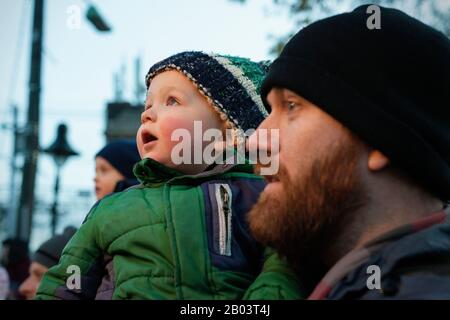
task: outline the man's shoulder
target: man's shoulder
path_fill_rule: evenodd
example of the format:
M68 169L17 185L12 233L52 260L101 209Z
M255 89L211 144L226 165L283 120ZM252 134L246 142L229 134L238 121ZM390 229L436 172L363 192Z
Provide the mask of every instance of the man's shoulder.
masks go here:
M450 274L437 274L429 270L423 269L413 273L401 273L396 277L383 282L380 290L369 290L360 298L363 299L390 300L390 299L401 300L439 300L443 299L448 300L450 299Z
M444 223L433 226L422 231L410 234L388 244L371 256L369 260L352 271L334 288L329 297L335 299L355 298L360 299L450 299L450 223L448 219ZM367 283L376 280L373 265L379 272L379 288L369 289Z

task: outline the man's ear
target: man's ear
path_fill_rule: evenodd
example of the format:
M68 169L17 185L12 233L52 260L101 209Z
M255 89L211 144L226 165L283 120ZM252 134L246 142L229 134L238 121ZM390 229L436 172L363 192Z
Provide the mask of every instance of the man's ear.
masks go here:
M377 150L373 150L369 152L368 161L368 166L369 170L373 171L377 171L381 170L386 167L389 163L390 162L389 160L384 154Z

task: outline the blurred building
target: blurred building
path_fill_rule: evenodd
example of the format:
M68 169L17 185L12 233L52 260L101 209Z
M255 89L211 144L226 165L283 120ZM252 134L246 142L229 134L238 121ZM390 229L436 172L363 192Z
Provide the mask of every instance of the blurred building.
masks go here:
M140 116L145 106L139 104L135 105L127 102L113 102L107 104L106 115L106 128L105 135L108 143L115 140L128 139L134 140L138 129L140 125Z
M106 109L106 129L105 134L107 143L116 140L121 140L125 139L130 140L134 140L138 129L140 125L140 117L145 106L140 102L145 100L146 88L143 82L144 78L141 73L141 59L138 55L134 62L134 95L132 99L134 102L125 102L130 100L124 97L124 95L126 84L126 65L122 64L121 69L115 72L113 78L114 96L113 101L107 104Z

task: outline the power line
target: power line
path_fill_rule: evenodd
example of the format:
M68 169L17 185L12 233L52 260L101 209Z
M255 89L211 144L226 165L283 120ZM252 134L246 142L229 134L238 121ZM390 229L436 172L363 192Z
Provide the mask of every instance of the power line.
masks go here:
M20 19L19 25L19 29L16 46L14 54L14 61L12 65L13 67L11 71L11 80L9 85L8 96L8 103L10 106L14 104L14 97L16 92L18 75L20 72L20 59L22 55L23 45L24 39L23 35L25 34L24 29L26 24L28 13L29 6L27 5L31 2L27 1L22 1L22 13Z

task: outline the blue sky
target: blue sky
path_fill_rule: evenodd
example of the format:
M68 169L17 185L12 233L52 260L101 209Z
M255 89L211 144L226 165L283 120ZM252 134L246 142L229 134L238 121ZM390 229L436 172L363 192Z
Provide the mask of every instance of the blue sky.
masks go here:
M280 11L272 11L270 0L249 0L247 5L241 5L225 0L128 0L97 0L93 2L114 30L109 34L98 33L82 16L80 29L70 29L67 25L70 15L67 11L70 6L75 5L84 13L86 2L79 0L47 0L45 4L44 50L42 77L40 143L44 148L53 141L58 123L65 122L69 127L69 141L74 148L81 153L80 157L70 159L62 169L61 210L66 213L60 220L59 230L69 224L79 225L94 201L94 197L82 198L78 195L80 190L93 191L94 155L104 145L105 115L105 104L113 98L113 74L123 64L127 65L126 72L125 98L132 99L134 86L134 58L139 55L142 59L141 80L152 64L172 54L186 50L199 50L245 56L257 60L270 59L269 50L272 44L269 34L282 35L291 29L289 18ZM33 0L0 0L0 37L2 45L0 56L0 124L11 123L11 102L19 106L20 118L23 124L27 108L27 83L29 78L30 40ZM36 223L32 236L32 249L49 236L48 209L53 198L54 164L48 156L42 155L39 159L36 194L37 206L35 217ZM9 200L9 190L11 147L11 131L0 129L0 204L6 204Z

